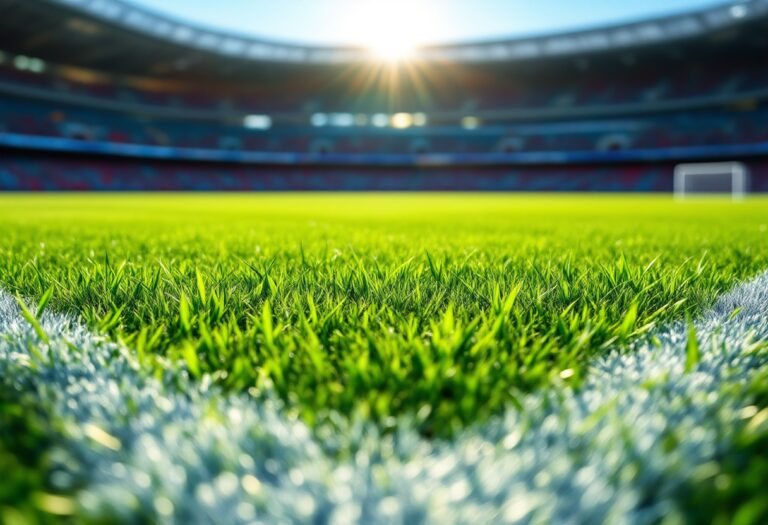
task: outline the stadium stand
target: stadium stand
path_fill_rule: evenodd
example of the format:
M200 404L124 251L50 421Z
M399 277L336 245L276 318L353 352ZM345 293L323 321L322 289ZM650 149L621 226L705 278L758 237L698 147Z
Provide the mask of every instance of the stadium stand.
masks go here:
M147 162L139 160L117 162L71 156L46 158L19 155L5 160L5 167L0 172L0 186L13 191L111 191L117 188L130 191L172 191L181 188L198 191L323 191L330 187L345 191L448 191L460 187L466 191L540 191L623 192L630 188L636 191L655 192L672 192L672 181L666 174L672 167L664 164L650 166L640 163L616 165L589 164L577 166L538 166L518 167L488 166L481 169L451 167L447 169L367 167L363 176L358 168L331 166L235 166L228 164L189 162ZM768 165L760 163L760 185L753 191L768 191L765 182Z
M403 74L402 65L375 62L365 50L349 48L305 48L216 33L183 24L118 0L0 0L6 16L0 22L0 148L5 149L0 169L0 190L216 189L239 190L322 189L401 189L669 191L675 162L742 159L753 169L752 191L766 191L764 159L768 156L768 74L763 61L767 48L768 0L726 5L680 15L577 32L496 42L422 48ZM46 28L47 39L24 38Z

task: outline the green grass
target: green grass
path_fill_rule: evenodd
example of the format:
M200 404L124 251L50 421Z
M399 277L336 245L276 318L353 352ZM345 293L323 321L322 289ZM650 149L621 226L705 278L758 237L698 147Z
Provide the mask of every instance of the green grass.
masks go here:
M693 316L734 283L768 267L768 200L755 199L739 204L714 199L679 204L666 197L414 196L191 196L0 196L0 287L44 304L40 307L77 314L96 330L125 341L147 369L184 365L194 377L209 373L218 383L231 390L274 390L311 425L333 412L375 422L385 429L395 427L403 417L415 418L423 435L445 437L509 408L520 394L561 380L579 382L585 362L608 347L621 346L667 320ZM0 426L13 432L0 432L0 469L14 474L0 489L0 519L36 523L35 494L47 491L45 449L49 445L44 423L35 414L34 402L19 392L0 392ZM765 432L740 436L736 454L723 458L723 470L737 480L725 489L713 481L681 496L693 516L728 518L728 511L758 505L766 464L751 461L765 442ZM765 385L752 386L755 402L765 407Z
M765 457L765 452L768 448L768 386L768 370L764 370L756 379L746 385L734 386L746 390L738 393L754 405L749 405L749 409L754 407L755 415L747 420L746 424L736 429L735 436L731 449L723 453L719 459L717 467L701 478L695 478L687 487L682 487L679 500L689 522L694 523L710 523L718 525L740 525L763 524L768 520L768 502L764 496L766 483L768 479L768 461Z
M193 375L211 374L224 387L240 390L272 388L312 424L329 411L376 421L386 429L408 414L418 418L424 435L448 436L514 404L517 393L544 386L562 374L577 382L584 362L609 346L622 344L668 319L693 315L736 281L768 267L768 207L763 199L742 204L713 200L679 204L666 197L395 196L134 196L16 196L0 198L0 222L4 236L0 248L0 281L10 292L37 299L52 291L49 308L75 313L96 329L126 341L148 368L182 361Z

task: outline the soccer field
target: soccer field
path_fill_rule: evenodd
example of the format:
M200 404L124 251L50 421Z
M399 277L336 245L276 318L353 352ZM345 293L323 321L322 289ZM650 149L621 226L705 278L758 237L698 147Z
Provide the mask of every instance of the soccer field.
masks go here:
M768 464L759 454L768 443L767 294L761 274L768 268L768 200L757 198L738 203L712 198L679 203L666 196L236 195L22 195L0 197L0 409L0 471L9 473L0 484L0 522L17 523L69 519L79 522L406 523L563 521L569 511L577 522L659 521L760 523L768 511L763 497Z

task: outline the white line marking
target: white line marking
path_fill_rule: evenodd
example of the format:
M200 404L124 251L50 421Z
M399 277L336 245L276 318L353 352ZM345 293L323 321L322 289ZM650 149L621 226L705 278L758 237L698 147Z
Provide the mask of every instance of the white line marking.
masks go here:
M750 341L768 341L768 273L722 297L696 324L702 357L694 372L685 374L687 326L677 322L656 334L657 345L641 341L631 352L611 354L596 360L581 390L553 388L521 400L525 409L468 431L451 443L431 443L406 428L395 436L380 438L366 425L354 425L318 441L301 422L288 418L279 403L226 394L177 376L161 381L143 376L128 351L87 330L67 316L46 314L41 324L52 342L43 345L7 293L0 296L0 386L32 389L49 415L65 423L64 451L56 454L59 464L51 479L63 489L74 484L86 483L78 498L78 511L84 516L178 524L211 523L517 523L649 523L674 510L674 492L695 470L726 450L741 410L740 400L723 395L720 387L731 382L747 382L765 363L765 357L747 351ZM327 451L337 446L353 446L357 452L352 459L335 460ZM28 344L36 344L43 357L33 357Z

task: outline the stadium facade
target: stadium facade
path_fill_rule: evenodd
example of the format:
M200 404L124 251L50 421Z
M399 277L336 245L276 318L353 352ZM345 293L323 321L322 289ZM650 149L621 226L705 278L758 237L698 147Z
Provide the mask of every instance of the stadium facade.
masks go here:
M508 40L421 48L407 62L393 63L375 59L367 49L299 46L206 30L115 0L0 0L0 149L0 190L347 190L672 191L674 166L682 162L743 161L750 169L752 191L768 192L768 32L768 0L727 4L699 11L601 28Z

